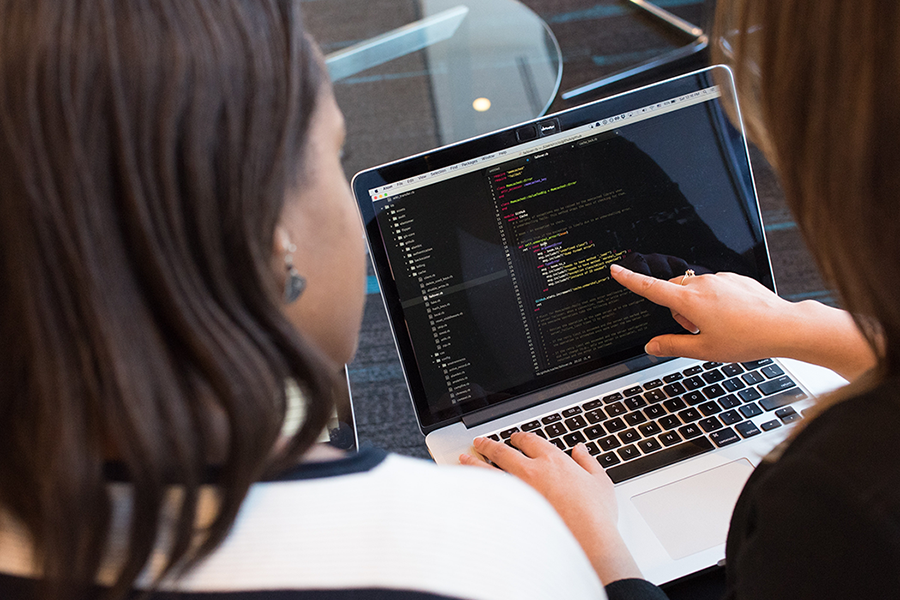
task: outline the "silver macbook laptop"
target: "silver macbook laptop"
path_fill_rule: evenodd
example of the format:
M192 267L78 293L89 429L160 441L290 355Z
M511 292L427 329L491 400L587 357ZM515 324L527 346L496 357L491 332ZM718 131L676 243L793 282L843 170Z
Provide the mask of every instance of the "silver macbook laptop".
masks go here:
M439 463L455 464L477 435L506 441L515 430L534 431L566 452L582 441L618 486L620 528L646 577L660 584L716 564L723 558L727 524L739 491L756 464L802 416L816 392L840 385L835 374L798 363L768 359L751 363L721 364L682 359L657 359L643 353L645 342L660 333L684 332L665 310L623 289L608 274L613 262L666 280L692 269L699 274L726 270L750 276L775 289L744 136L727 121L722 101L735 99L730 71L714 67L359 173L352 185L365 223L369 247L417 418L432 457Z

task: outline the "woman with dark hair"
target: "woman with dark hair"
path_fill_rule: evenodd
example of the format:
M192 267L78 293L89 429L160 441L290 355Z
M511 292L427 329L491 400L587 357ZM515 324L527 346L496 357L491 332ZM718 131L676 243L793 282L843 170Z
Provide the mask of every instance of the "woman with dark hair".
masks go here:
M317 443L341 391L337 372L355 351L364 298L365 267L360 224L339 161L344 127L319 56L303 29L298 1L289 0L0 0L0 311L0 598L124 598L144 589L161 598L545 598L596 598L603 590L581 549L549 505L519 481L463 469L447 469L370 450L349 456Z
M789 439L764 460L748 481L734 511L726 547L727 597L740 599L815 598L891 598L900 596L900 459L895 446L900 422L900 304L897 293L900 262L900 3L877 0L720 0L718 32L731 38L738 89L749 131L778 171L797 223L827 280L839 291L847 313L808 301L792 305L751 280L727 273L663 281L618 268L612 275L629 289L671 309L683 325L697 335L665 335L650 341L646 352L661 356L681 356L725 362L784 356L828 366L851 380L851 385L822 400L813 415L806 415ZM475 440L478 451L543 492L573 529L613 598L663 598L663 592L640 579L640 574L616 530L616 508L610 480L583 449L575 448L575 462L533 434L515 433L512 440L526 455L487 440ZM479 464L468 456L461 462Z

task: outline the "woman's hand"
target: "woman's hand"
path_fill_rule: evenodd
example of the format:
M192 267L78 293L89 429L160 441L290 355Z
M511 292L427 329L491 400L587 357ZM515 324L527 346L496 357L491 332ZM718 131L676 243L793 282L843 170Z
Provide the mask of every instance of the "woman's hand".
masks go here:
M676 321L695 335L668 334L653 338L645 347L646 353L657 356L679 356L719 362L737 362L772 357L794 358L833 369L846 378L852 379L874 366L875 356L849 314L813 301L794 303L784 300L754 279L730 273L704 274L684 280L683 275L668 281L645 276L612 264L610 271L613 278L629 290L670 309Z
M586 553L604 585L620 579L642 576L617 530L618 509L611 480L582 443L575 447L571 458L549 442L531 433L516 432L510 440L520 452L504 444L478 437L474 442L475 449L505 471L518 477L542 494L558 512ZM478 458L465 454L459 457L460 464L495 469Z

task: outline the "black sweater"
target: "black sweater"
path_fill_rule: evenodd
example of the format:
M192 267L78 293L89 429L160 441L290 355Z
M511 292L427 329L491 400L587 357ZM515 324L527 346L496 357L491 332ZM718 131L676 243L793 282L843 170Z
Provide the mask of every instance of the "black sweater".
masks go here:
M778 461L764 461L748 480L735 508L726 545L727 598L739 600L882 598L900 597L900 430L900 379L885 382L873 391L831 407L808 425L785 450ZM665 598L660 589L638 580L626 580L606 587L611 600Z

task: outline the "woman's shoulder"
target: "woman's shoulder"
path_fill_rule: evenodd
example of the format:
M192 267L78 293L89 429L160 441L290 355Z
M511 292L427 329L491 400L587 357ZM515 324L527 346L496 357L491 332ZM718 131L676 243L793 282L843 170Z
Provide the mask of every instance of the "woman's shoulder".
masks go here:
M796 437L785 450L780 463L789 464L793 461L803 461L810 460L829 464L831 468L846 472L847 476L855 479L869 477L875 474L871 468L877 465L887 467L900 465L900 453L894 452L897 429L900 425L900 379L889 379L876 387L832 405L811 421ZM900 485L900 469L896 469L897 481ZM882 481L885 473L880 473L875 480ZM863 470L862 465L870 465Z
M895 450L896 429L900 422L900 394L890 381L874 389L827 408L801 431L776 461L761 464L746 485L734 513L726 550L731 590L738 597L760 598L817 597L864 597L886 593L892 597L900 587L900 574L896 569L896 557L900 555L900 456Z
M543 598L548 597L603 598L602 586L577 542L547 502L527 485L503 473L465 467L438 466L427 461L371 450L336 461L303 467L278 479L258 484L250 492L231 534L221 548L188 579L196 577L197 590L223 576L249 578L235 583L239 589L288 576L295 586L305 589L341 584L354 589L385 585L393 589L415 589L456 598ZM233 565L253 555L254 570L234 570Z

